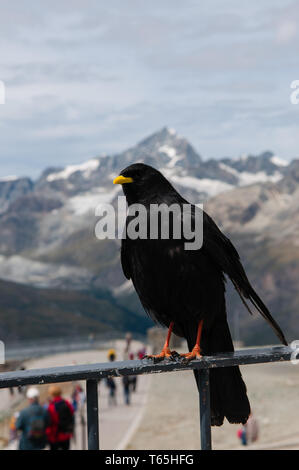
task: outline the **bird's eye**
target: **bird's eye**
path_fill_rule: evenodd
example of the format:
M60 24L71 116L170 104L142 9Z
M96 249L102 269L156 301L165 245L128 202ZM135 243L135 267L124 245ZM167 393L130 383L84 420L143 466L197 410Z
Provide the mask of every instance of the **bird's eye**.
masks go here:
M140 172L137 170L136 170L129 175L129 176L133 178L134 181L135 179L135 181L139 179L140 177Z

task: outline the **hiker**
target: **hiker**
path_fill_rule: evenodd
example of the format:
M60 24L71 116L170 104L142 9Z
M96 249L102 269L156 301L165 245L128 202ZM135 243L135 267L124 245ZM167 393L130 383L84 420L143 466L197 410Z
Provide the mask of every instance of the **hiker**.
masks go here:
M258 423L252 412L250 414L246 424L246 429L247 441L250 445L251 444L257 441L259 436L259 430Z
M132 392L136 392L137 386L137 376L130 376L129 381L130 391Z
M125 337L125 347L123 353L123 360L125 361L129 359L131 343L132 341L132 337L131 333L127 333Z
M76 384L73 390L72 395L72 405L75 413L77 411L78 407L82 406L84 404L85 400L85 394L80 384Z
M242 445L246 446L253 443L257 441L259 436L259 430L258 423L252 412L251 412L247 421L245 425L242 426L242 428L238 430L237 434L239 438L241 441Z
M237 434L238 438L240 439L241 443L243 446L247 446L247 438L246 427L244 424L242 427L238 429Z
M138 359L142 360L146 354L146 348L144 345L137 353Z
M50 397L50 402L48 407L48 411L50 418L50 423L46 430L47 436L50 446L50 450L69 450L70 446L70 440L73 435L74 429L74 410L70 402L62 397L62 389L57 385L51 385L48 392Z
M26 393L26 387L24 386L19 385L17 388L18 390L18 392L20 395L24 395L25 397ZM19 370L24 371L22 370L26 370L26 367L25 366L21 366Z
M116 396L116 385L115 381L113 377L107 377L106 380L106 386L107 386L109 390L108 401L108 405L111 406L115 406L117 405Z
M130 386L131 393L132 392L136 392L137 382L137 376L130 376L129 380ZM134 360L134 353L130 353L129 355L129 359L132 360Z
M123 386L124 396L126 405L130 405L130 377L128 376L123 376L122 380Z
M107 357L110 362L111 362L115 361L116 357L116 353L115 349L111 348L108 352Z
M9 424L9 442L11 442L17 439L17 435L18 431L17 432L16 425L17 419L20 413L19 412L15 412L11 417Z
M22 432L20 439L19 446L19 450L40 450L44 449L47 443L46 429L49 423L49 417L48 413L39 403L39 393L38 388L32 387L27 390L26 396L29 402L29 406L22 410L17 418L15 425L16 430L18 430Z
M132 341L132 334L128 332L129 333L126 333L125 337L126 345L125 349L128 353L129 352L131 343Z

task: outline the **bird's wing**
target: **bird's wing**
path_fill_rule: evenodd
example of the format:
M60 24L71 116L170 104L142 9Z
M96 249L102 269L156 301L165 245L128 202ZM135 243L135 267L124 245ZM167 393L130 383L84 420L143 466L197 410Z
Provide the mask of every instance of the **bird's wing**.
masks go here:
M121 261L122 269L124 274L127 279L131 279L131 272L130 257L128 252L129 250L129 244L128 240L124 239L123 238L121 245Z
M272 327L280 340L283 344L287 345L287 342L279 326L272 317L268 309L257 294L252 287L242 266L238 252L230 241L220 230L211 218L203 211L203 244L202 248L219 268L226 274L227 274L233 284L246 308L252 313L245 299L249 300Z

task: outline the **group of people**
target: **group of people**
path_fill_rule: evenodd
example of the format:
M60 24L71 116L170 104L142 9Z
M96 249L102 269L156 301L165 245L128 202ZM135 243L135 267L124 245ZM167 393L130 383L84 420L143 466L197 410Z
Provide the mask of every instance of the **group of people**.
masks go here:
M62 397L62 390L58 385L54 384L49 387L48 392L49 399L47 404L43 405L40 402L40 394L39 389L35 387L31 387L26 391L25 389L19 390L20 394L26 392L26 396L29 402L28 406L18 413L13 416L10 425L11 439L19 438L19 450L41 450L48 447L52 450L68 450L70 447L70 442L75 430L75 413L79 405L83 404L85 399L85 395L80 384L76 385L73 390L71 402ZM130 405L131 401L131 394L137 390L137 376L123 376L122 382L125 405ZM135 353L130 352L131 335L126 335L126 347L124 351L124 360L131 360L135 358L142 359L146 352L145 347ZM116 392L117 386L114 377L106 377L106 385L109 389L108 404L112 406L117 404L116 397ZM111 348L108 352L108 360L112 362L116 360L116 350ZM13 396L15 390L11 389L9 393Z
M131 392L137 391L136 390L137 381L137 377L132 377L124 376L122 379L122 383L124 396L124 400L126 405L130 405L131 401ZM106 380L106 386L107 386L109 390L108 399L108 405L111 406L115 406L117 405L116 394L117 387L115 379L112 377L107 377Z
M40 394L38 389L34 387L30 387L27 391L26 396L30 404L25 408L16 416L11 424L11 430L20 435L19 446L19 450L41 450L49 446L50 450L68 450L70 447L70 440L74 432L74 406L67 400L62 397L62 389L57 385L51 385L48 390L49 398L49 402L44 407L40 402Z
M130 405L131 401L131 396L132 392L136 392L137 388L137 376L124 376L122 379L122 383L124 396L124 400L126 405ZM116 393L117 387L115 379L112 377L106 377L106 385L109 389L108 402L109 406L114 406L117 404L116 397ZM127 341L126 347L124 353L124 359L134 360L135 354L130 351L131 336L127 335L126 339ZM116 352L114 349L110 349L107 356L109 361L112 362L116 360ZM147 351L143 348L137 352L136 355L137 358L142 359Z

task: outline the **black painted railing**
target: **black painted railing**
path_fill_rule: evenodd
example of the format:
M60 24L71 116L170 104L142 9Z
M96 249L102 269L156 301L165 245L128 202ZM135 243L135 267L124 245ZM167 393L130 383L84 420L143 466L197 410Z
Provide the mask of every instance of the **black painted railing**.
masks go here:
M162 362L154 364L149 359L70 366L9 372L0 374L0 388L4 388L38 384L47 384L82 380L86 381L87 411L88 450L99 450L99 417L98 394L98 380L110 376L118 377L136 375L198 369L200 373L200 391L199 395L200 413L201 449L206 450L211 449L210 401L209 388L209 369L218 367L286 361L290 360L294 351L291 347L278 347L240 350L230 353L218 354L214 356L206 356L199 360L194 360L187 364L175 360Z

